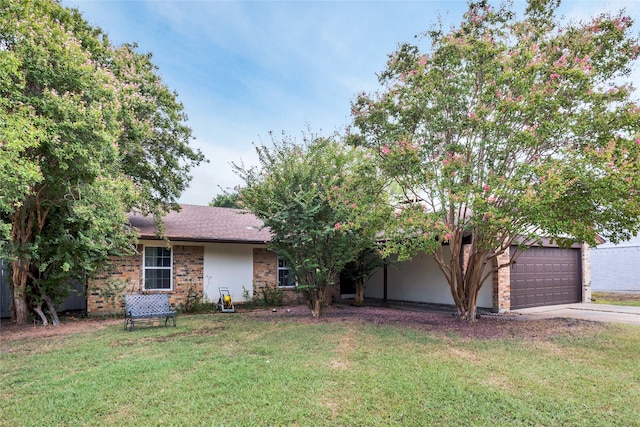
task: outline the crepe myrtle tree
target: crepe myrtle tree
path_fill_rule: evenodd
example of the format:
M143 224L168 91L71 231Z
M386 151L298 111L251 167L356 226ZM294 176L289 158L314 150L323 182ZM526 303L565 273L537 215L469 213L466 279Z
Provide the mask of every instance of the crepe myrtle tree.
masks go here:
M363 250L351 261L345 267L341 276L351 281L355 284L355 298L352 305L362 307L366 305L365 300L366 281L370 278L377 269L385 266L388 262L381 256L383 243L379 243L378 245L369 247Z
M272 147L256 146L260 166L249 168L242 165L234 165L236 173L245 181L239 192L241 205L255 214L273 234L268 246L287 261L295 277L298 289L303 293L314 317L321 316L327 290L347 263L354 260L361 251L375 245L376 234L381 230L390 213L383 182L367 149L346 146L332 138L305 136L301 144L285 135L278 141L274 137Z
M155 214L156 218L177 205L177 199L190 180L189 169L203 160L202 154L190 147L191 130L185 125L186 118L175 94L163 84L148 54L137 53L134 45L112 46L102 31L89 25L76 10L67 9L50 0L17 2L0 0L0 175L0 256L12 261L13 319L18 323L26 323L31 309L47 322L41 305L48 306L53 322L57 322L55 298L64 296L69 278L85 277L112 255L131 251L133 233L125 227L127 215L131 210Z
M632 97L633 87L627 82L633 62L640 52L637 35L631 35L632 19L622 13L601 15L585 22L558 23L554 17L559 1L531 1L521 21L505 5L495 8L483 1L470 3L461 25L447 33L436 29L424 35L432 44L425 51L416 45L402 44L390 57L380 80L382 88L377 94L360 93L352 103L353 123L351 143L375 150L380 169L397 184L398 191L395 227L387 232L387 250L406 260L421 250L433 256L449 285L460 319L475 320L479 288L492 273L514 262L520 250L511 251L510 259L498 263L497 258L515 244L522 250L546 237L566 246L575 242L595 243L597 233L616 241L628 238L639 230L640 210L640 109ZM460 263L464 251L469 262Z

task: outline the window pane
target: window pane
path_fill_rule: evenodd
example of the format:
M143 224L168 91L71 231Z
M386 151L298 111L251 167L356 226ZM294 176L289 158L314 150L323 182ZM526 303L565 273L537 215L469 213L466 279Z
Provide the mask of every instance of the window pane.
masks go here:
M288 272L283 270L279 270L278 273L278 286L286 286Z
M145 254L144 258L145 270L145 289L171 289L171 277L172 273L171 264L171 250L164 247L145 247Z
M170 289L171 269L146 269L145 274L145 289Z
M171 267L171 253L169 249L162 247L145 247L145 267Z

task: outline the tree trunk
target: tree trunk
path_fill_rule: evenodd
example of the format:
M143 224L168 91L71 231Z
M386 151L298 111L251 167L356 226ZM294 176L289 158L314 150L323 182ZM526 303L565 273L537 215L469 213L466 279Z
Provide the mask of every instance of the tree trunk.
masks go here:
M52 318L52 322L53 326L57 326L60 324L56 309L54 304L51 298L43 292L41 290L41 294L45 302L50 313Z
M312 309L311 307L312 314L314 318L319 318L321 315L321 304L320 299L316 297L312 303Z
M460 298L455 299L457 312L459 319L464 321L475 322L477 319L477 299L481 284L475 283L467 283L468 280L474 280L466 277L466 281L461 283L457 283L455 288Z
M365 306L364 296L365 292L365 281L363 280L358 280L356 283L356 293L354 305L357 306L361 307Z
M13 301L13 311L12 315L14 322L20 325L27 324L28 314L28 307L26 299L26 292L28 277L27 273L23 269L19 260L15 260L12 264L12 269Z
M310 292L311 299L309 303L313 318L319 318L322 314L323 303L324 297L324 289L320 288L316 288Z
M48 325L48 321L40 305L33 307L34 311L39 315L42 321L44 327Z

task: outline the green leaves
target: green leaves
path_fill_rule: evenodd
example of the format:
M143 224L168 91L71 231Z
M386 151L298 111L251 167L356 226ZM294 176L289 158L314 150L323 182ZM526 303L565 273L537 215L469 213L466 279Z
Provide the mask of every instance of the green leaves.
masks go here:
M484 2L472 3L461 25L447 34L431 32L431 48L425 51L419 46L403 45L391 56L380 80L385 90L376 95L359 94L352 107L354 124L360 133L351 137L353 143L374 149L381 170L398 185L398 221L388 248L407 258L421 250L435 254L454 289L455 281L466 281L463 271L456 276L454 261L465 237L472 236L472 248L485 263L518 240L530 241L545 236L556 240L595 243L597 233L615 240L640 231L640 213L637 193L640 186L640 110L625 79L640 50L639 38L631 33L632 19L621 14L599 16L588 22L564 24L553 21L558 2L532 2L524 19L520 21L504 6L497 10ZM438 241L453 245L452 259L444 259Z
M341 269L364 249L375 245L376 233L382 230L384 222L389 214L384 188L384 182L377 173L372 157L365 150L347 147L330 138L308 137L301 144L284 135L281 141L274 140L272 147L261 146L257 148L261 168L248 168L235 165L235 170L245 183L240 192L240 202L262 220L272 233L271 248L288 261L300 287L312 301L323 295L325 287L331 284Z
M34 284L42 291L54 295L65 277L73 277L92 270L110 255L129 251L133 235L124 228L127 213L134 209L157 216L176 206L178 197L188 184L190 168L204 160L202 154L189 146L191 131L185 124L186 118L175 94L163 84L149 54L139 54L132 45L113 47L100 29L90 27L78 12L61 7L56 1L0 2L0 187L0 235L3 239L0 251L23 267L13 273L29 275L30 283L25 277L13 283Z

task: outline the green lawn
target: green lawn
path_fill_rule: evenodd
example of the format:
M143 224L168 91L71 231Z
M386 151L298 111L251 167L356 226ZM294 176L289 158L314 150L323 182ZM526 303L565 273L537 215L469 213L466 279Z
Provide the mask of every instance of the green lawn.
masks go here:
M0 358L0 425L13 426L71 425L118 426L192 425L213 426L374 426L482 425L640 426L640 327L568 322L566 328L539 339L526 340L513 336L492 339L462 338L458 332L365 322L351 317L340 321L258 320L241 313L179 316L178 328L143 326L131 333L123 331L121 323L69 335L15 340L3 339ZM525 321L505 320L521 331L530 327ZM536 328L545 329L545 323L536 323Z
M640 306L640 293L616 293L596 292L592 292L592 298L593 302L599 304L608 304L628 306Z

